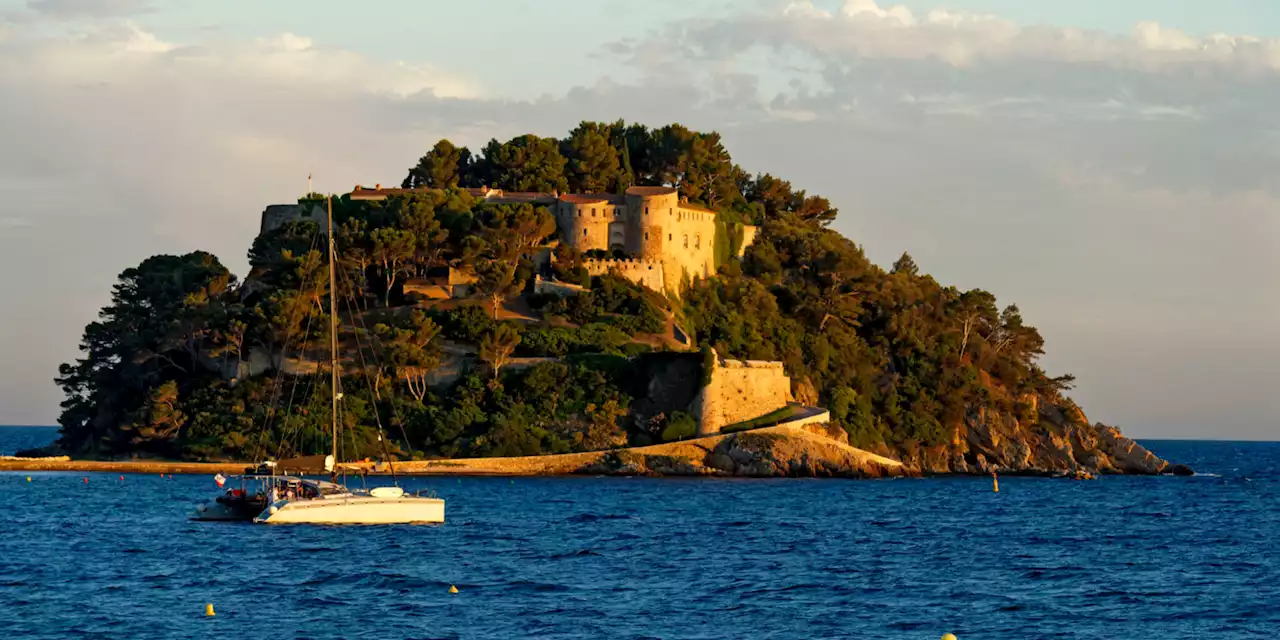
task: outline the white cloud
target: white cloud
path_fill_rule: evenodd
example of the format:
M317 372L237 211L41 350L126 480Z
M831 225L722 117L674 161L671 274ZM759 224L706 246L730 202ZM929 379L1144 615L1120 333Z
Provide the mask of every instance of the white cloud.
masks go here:
M90 19L130 16L154 11L155 7L145 0L29 0L26 5L27 9L33 13L50 16L61 20Z
M1175 51L1190 51L1205 49L1207 44L1201 40L1188 35L1178 30L1166 28L1155 22L1142 22L1135 26L1133 33L1134 40L1143 47L1154 50Z
M816 7L811 0L794 0L787 5L783 11L783 16L788 17L829 18L831 14L826 10Z
M78 30L57 38L14 38L0 44L0 59L8 62L6 70L9 77L41 78L44 83L109 83L138 80L151 84L170 82L179 87L190 83L185 79L196 75L232 82L251 80L275 86L324 88L345 93L371 92L407 96L425 92L440 97L473 97L479 92L472 81L426 66L400 62L384 63L347 50L317 46L311 39L288 33L247 43L235 42L181 44L163 41L155 35L127 22Z
M1021 27L998 17L939 10L914 14L885 5L859 3L853 16L796 1L785 15L729 15L707 22L686 21L617 51L637 56L617 72L638 82L572 77L578 89L529 101L484 99L478 84L443 69L382 62L307 37L306 29L252 41L211 39L193 42L120 23L51 37L19 28L0 44L0 229L0 300L17 300L0 335L0 406L11 421L48 422L60 397L49 381L58 363L73 358L79 333L107 298L115 274L154 253L210 249L240 273L263 206L296 198L313 172L320 190L342 191L357 183L393 183L440 136L470 145L523 133L562 134L581 119L624 118L657 125L674 122L722 132L735 160L750 171L768 171L833 200L843 213L836 225L883 264L907 250L943 283L988 288L1023 311L1047 336L1051 371L1080 373L1079 395L1092 417L1160 431L1150 406L1167 397L1157 418L1187 433L1208 415L1200 406L1231 412L1240 436L1275 412L1261 367L1280 358L1280 348L1268 329L1280 321L1280 306L1267 293L1279 286L1280 193L1275 42L1243 36L1212 36L1193 46L1165 28L1118 36L1053 27ZM1236 389L1230 403L1204 404L1189 378L1161 374L1178 368Z
M852 20L867 19L886 22L892 25L907 26L914 26L917 22L915 17L909 9L900 5L882 9L874 0L845 0L840 14Z
M808 0L793 0L779 16L745 16L723 20L694 37L734 30L739 38L755 37L771 45L795 45L825 56L855 56L874 59L937 60L962 68L984 61L1040 60L1078 64L1087 63L1146 71L1170 70L1195 65L1208 65L1248 73L1261 69L1280 72L1280 41L1247 36L1213 35L1202 39L1154 22L1142 22L1127 36L1075 29L1038 26L1023 27L994 15L938 9L919 16L903 5L882 5L873 0L846 0L838 16L819 8Z
M151 254L208 249L243 276L246 252L264 205L292 200L305 191L307 173L315 173L317 188L337 192L360 182L392 181L438 137L458 135L458 129L429 110L477 90L466 78L408 64L385 63L288 34L259 41L175 42L129 24L106 24L53 35L21 30L0 44L0 197L0 296L18 301L0 338L5 371L22 372L0 386L1 419L38 423L51 421L59 399L52 380L58 363L74 359L80 332L106 300L116 274ZM35 263L43 266L38 279L24 276ZM50 251L73 258L49 261Z

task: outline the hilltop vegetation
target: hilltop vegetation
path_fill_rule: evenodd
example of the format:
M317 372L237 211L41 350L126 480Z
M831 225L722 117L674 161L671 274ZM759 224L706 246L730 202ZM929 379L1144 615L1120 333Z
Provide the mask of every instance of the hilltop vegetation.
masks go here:
M328 309L325 240L317 221L292 221L255 239L249 252L250 271L241 282L210 253L154 256L121 274L110 303L84 332L81 360L62 366L57 382L64 388L61 446L76 456L150 455L192 459L248 459L328 449L327 313L338 312L342 325L343 457L520 455L593 450L629 443L647 444L687 434L689 416L672 414L638 422L631 411L643 392L642 360L674 346L669 327L677 324L692 338L693 348L712 347L723 357L784 361L798 400L828 407L853 444L911 460L949 449L976 415L1007 415L1033 425L1044 406L1074 408L1062 394L1072 378L1048 376L1036 363L1044 342L1013 305L1001 308L991 293L945 286L920 271L906 253L887 271L870 262L857 244L828 228L838 213L831 203L770 175L753 175L733 163L719 136L672 125L656 129L621 123L582 123L564 139L524 136L488 144L478 154L441 140L410 169L403 185L424 190L378 202L333 199L338 255L338 310ZM691 201L716 210L723 225L759 224L760 232L741 260L725 257L717 278L693 281L678 297L649 291L613 275L588 277L575 251L559 246L552 267L535 265L532 251L556 235L551 212L531 204L495 205L476 200L463 187L483 186L518 191L619 192L632 185L672 185ZM450 266L468 268L477 277L470 300L429 302L405 290L405 283ZM590 287L583 295L559 300L529 293L537 269L552 269L557 279ZM519 304L531 317L510 320L510 307ZM454 377L440 373L462 362ZM323 205L313 193L301 202Z

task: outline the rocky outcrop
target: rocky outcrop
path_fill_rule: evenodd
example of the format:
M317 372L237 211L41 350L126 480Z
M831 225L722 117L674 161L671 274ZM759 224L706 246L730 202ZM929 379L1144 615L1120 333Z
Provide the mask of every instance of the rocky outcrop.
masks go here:
M1165 474L1190 475L1190 468L1165 461L1124 435L1116 428L1099 423L1091 425L1077 406L1064 400L1032 396L1020 400L1022 421L1015 414L982 410L972 412L958 429L951 445L939 451L926 451L907 461L918 465L925 473L987 474L991 473L1080 477L1104 474L1158 475Z
M580 473L616 475L661 475L665 476L698 475L747 477L819 477L872 478L917 475L915 471L897 461L849 446L843 429L826 425L774 427L728 435L701 438L685 442L610 452L597 461L582 467Z

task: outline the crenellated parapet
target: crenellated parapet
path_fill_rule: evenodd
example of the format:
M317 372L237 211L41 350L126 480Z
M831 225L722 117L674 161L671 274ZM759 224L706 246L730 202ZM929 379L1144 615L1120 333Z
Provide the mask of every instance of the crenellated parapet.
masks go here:
M783 371L784 367L782 362L778 361L762 361L720 360L719 367L727 369L773 369L779 371Z
M679 295L682 282L714 276L718 265L717 236L725 231L717 222L718 215L714 210L685 200L676 188L665 186L633 186L622 193L563 194L556 192L515 192L485 187L464 189L477 201L489 204L530 204L547 207L553 213L560 242L580 252L598 251L630 254L635 260L587 261L588 269L594 276L616 269L630 279L654 290ZM262 231L279 227L290 220L310 218L314 212L298 205L272 205L262 216ZM372 188L357 186L349 195L352 200L385 200L390 197L407 196L434 190L428 188L400 189L376 185ZM759 232L757 227L744 226L736 255L740 258Z
M664 282L664 267L661 261L638 259L591 259L583 260L580 264L592 276L598 276L613 272L626 279L658 291L663 290Z

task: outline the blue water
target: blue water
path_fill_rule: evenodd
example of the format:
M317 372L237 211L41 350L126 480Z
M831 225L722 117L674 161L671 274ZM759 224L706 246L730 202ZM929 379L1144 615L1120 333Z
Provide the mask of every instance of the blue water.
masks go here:
M189 522L190 506L217 490L211 478L89 474L0 473L0 630L21 638L694 638L936 638L948 631L963 639L1097 639L1270 638L1280 627L1280 444L1147 442L1157 453L1210 474L1192 478L1106 478L1091 482L1002 478L996 495L988 479L915 479L878 481L535 478L410 479L407 487L430 487L448 501L446 525L398 527L279 527ZM6 438L23 436L0 428L0 451ZM213 602L217 616L204 618L204 604Z
M51 444L58 436L58 430L53 427L16 427L0 425L0 455L13 455L20 450L41 447Z

